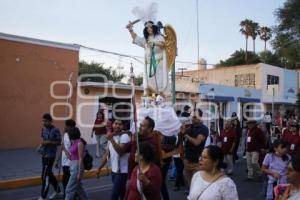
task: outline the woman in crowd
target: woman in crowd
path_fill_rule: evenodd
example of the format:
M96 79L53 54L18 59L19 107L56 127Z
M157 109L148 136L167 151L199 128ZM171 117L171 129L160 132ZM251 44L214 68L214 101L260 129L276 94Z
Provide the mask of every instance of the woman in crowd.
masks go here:
M68 132L70 140L71 140L71 146L68 152L64 145L62 147L67 156L70 160L70 177L67 185L66 192L65 200L73 200L75 195L75 193L83 200L87 200L88 198L87 194L83 187L82 180L83 175L84 171L83 160L85 149L86 142L81 139L81 135L80 130L76 127L75 127Z
M105 116L103 111L98 111L96 115L96 120L95 118L94 126L92 130L91 137L93 137L93 133L95 134L96 140L97 141L96 148L96 158L99 158L104 154L106 145L107 145L107 140L106 136L107 130L106 124L107 124L111 123L108 121L106 122Z
M190 190L188 198L190 200L224 200L222 199L238 200L238 196L236 187L233 181L222 172L222 169L226 168L226 164L223 161L224 156L220 147L213 145L208 145L203 151L199 160L199 165L200 171L194 174L193 178L192 178Z
M139 154L136 154L136 162L139 162L139 165L135 167L132 173L129 181L127 194L125 199L130 200L148 199L155 200L159 200L161 199L160 195L160 191L162 180L160 168L153 163L154 158L154 154L153 147L148 143L140 143Z
M287 146L285 142L281 140L275 140L272 145L271 150L270 148L270 153L266 154L266 155L262 164L262 171L268 175L268 182L267 187L266 200L273 200L274 198L273 191L274 185L275 187L278 183L279 184L287 183L287 179L286 172L288 164L290 160L290 156L287 153Z

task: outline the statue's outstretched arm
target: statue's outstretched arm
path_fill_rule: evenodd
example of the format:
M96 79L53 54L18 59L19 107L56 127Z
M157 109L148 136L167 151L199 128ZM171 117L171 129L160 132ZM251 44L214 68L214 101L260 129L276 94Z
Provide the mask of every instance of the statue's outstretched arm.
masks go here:
M130 23L125 27L128 29L133 40L135 40L135 39L137 35L133 30L133 23L132 22L128 22Z

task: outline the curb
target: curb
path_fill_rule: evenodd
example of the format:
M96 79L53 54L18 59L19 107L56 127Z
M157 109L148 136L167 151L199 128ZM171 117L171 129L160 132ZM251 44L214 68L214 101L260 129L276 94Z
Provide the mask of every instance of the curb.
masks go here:
M25 178L13 179L0 181L0 190L9 189L15 189L19 188L32 186L39 185L42 183L41 177L39 176L35 176L31 177L27 177ZM97 175L97 169L92 169L92 170L84 172L84 178L89 178L96 177ZM103 169L101 169L100 176L107 176L111 173L111 169L107 168ZM55 175L56 178L60 181L61 181L62 175Z

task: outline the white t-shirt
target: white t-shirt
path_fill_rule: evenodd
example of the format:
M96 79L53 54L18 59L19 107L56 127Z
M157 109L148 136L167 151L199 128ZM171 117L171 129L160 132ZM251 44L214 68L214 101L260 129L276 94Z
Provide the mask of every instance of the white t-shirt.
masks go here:
M118 153L115 150L111 142L109 140L108 144L108 148L109 148L111 164L112 168L112 172L116 173L121 172L119 173L128 173L128 164L129 152L124 154L120 157ZM120 135L114 136L113 135L113 140L118 144L125 144L130 142L130 137L126 133L119 136ZM120 168L120 171L119 170Z
M300 192L293 193L293 191L291 191L290 194L291 196L286 200L299 200L300 198Z
M69 135L66 133L64 133L63 139L63 143L65 146L65 147L69 152L70 146L71 148L71 142L69 138ZM62 151L62 166L70 166L70 161L66 155L64 151Z
M220 178L220 179L216 181L208 187L207 186L211 183L206 181L201 177L200 171L196 173L195 173L192 178L188 200L238 200L238 195L236 187L233 181L228 177ZM206 188L207 188L202 194L199 198L200 193Z

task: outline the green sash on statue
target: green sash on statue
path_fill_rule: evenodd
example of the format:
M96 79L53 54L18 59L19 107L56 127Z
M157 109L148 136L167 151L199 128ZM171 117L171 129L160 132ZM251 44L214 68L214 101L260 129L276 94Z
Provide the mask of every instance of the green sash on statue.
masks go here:
M155 75L157 67L157 65L155 57L154 44L151 49L151 53L150 64L150 69L149 78L153 77Z

